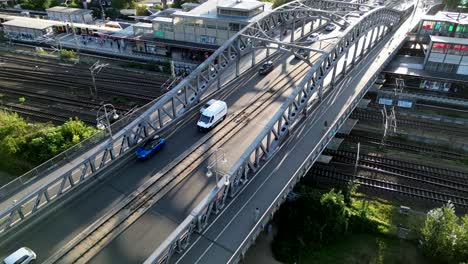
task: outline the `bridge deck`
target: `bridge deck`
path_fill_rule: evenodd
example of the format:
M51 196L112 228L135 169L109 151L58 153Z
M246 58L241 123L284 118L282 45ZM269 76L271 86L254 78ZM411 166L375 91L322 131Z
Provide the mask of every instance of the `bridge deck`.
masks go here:
M311 118L306 121L305 129L289 138L273 159L268 162L241 192L215 219L203 232L200 236L192 237L192 244L184 254L174 256L176 263L227 263L230 258L250 231L254 224L254 216L255 208L259 207L261 216L290 179L285 175L292 175L324 134L323 124L325 120L333 120L347 109L353 99L364 87L369 79L374 75L376 70L384 61L388 55L388 51L394 49L404 37L404 32L400 29L395 35L395 40L388 47L383 40L369 55L371 57L358 67L354 74L343 82L347 89L343 89L338 97L330 96L322 107L316 110L315 114L318 118ZM328 103L336 99L333 104ZM408 29L403 26L403 30Z
M88 190L81 194L69 203L47 216L47 220L38 222L32 227L25 228L10 241L0 247L0 256L4 256L22 246L27 246L34 249L38 255L38 261L41 262L50 256L92 223L101 217L111 208L121 201L134 190L145 182L154 174L179 156L195 142L205 135L196 130L196 122L199 110L195 109L188 119L169 137L166 148L146 162L138 162L132 155L122 161L123 165L109 177L101 178ZM93 262L98 263L136 263L144 261L158 243L163 241L208 193L214 184L214 177L207 179L204 173L195 173L180 183L134 224L96 256ZM284 59L268 77L258 77L256 70L246 74L245 79L251 80L226 98L229 108L229 113L239 111L251 103L252 98L258 93L275 82L282 79L289 80L288 75L292 66L298 66L298 59L291 63ZM249 123L247 127L226 147L228 163L234 162L243 151L242 146L247 146L256 135L254 131L260 129L264 121L269 119L269 115L273 114L288 94L283 94L272 103L266 110ZM250 57L245 57L241 63L242 67L249 67ZM229 74L235 74L233 69Z

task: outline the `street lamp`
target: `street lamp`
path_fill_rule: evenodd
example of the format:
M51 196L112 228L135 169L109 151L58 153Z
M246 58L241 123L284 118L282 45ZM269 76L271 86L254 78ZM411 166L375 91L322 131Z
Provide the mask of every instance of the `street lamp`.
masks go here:
M118 119L119 117L116 110L112 104L104 104L98 109L96 117L97 124L96 127L101 130L105 129L107 127L109 133L112 139L112 137L113 137L110 124L109 117L110 117L114 120ZM103 115L100 115L101 109L103 109L104 113ZM109 106L111 109L111 111L106 110Z
M220 174L218 171L218 162L226 163L227 161L225 157L225 153L223 149L222 148L218 148L213 153L212 152L208 158L208 162L213 155L215 156L215 160L212 162L208 164L207 169L206 176L209 178L213 176L213 174L217 175L216 176L216 182L218 187L220 187L224 184L225 186L229 185L229 179L228 175L222 175L225 180L223 183L219 178L218 174ZM214 174L213 172L213 166L214 167ZM219 156L218 153L221 152Z
M95 78L100 72L103 68L109 65L110 64L104 63L100 63L100 61L98 60L89 68L92 79L92 81L94 89L94 97L97 98L97 89L96 85ZM91 94L93 97L93 93L91 90Z

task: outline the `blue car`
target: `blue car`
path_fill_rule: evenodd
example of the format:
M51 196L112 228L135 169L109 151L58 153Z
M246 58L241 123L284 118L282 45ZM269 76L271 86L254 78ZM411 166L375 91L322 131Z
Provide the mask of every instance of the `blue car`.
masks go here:
M137 157L142 160L147 158L159 150L165 145L166 141L166 140L158 135L156 135L146 141L143 145L137 148L136 153Z

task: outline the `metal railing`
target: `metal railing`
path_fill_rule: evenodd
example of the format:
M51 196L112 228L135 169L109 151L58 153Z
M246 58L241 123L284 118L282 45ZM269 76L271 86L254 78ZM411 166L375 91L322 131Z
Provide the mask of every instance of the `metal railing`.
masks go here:
M335 75L333 68L337 67L338 61L344 56L348 56L348 49L352 42L357 46L364 30L367 34L372 27L372 34L368 49L373 48L371 47L375 26L379 28L374 46L378 43L381 24L389 25L393 23L398 26L408 17L413 8L409 8L403 12L394 13L377 10L363 17L358 24L347 30L347 34L335 45L336 49L327 56L323 56L314 65L286 101L240 158L227 173L229 180L229 186L214 187L208 195L151 255L144 264L163 263L169 263L172 255L176 252L180 253L189 246L191 234L195 231L201 232L207 225L211 212L217 213L223 207L228 196L233 197L239 192L241 186L249 180L248 175L254 174L260 167L260 163L270 159L291 130L296 128L300 123L300 114L318 102L311 99L315 93L321 99L324 91L323 82L328 73ZM368 84L367 88L359 95L345 114L338 119L329 130L329 134L320 141L305 164L310 167L337 130L344 122L355 107L364 93L372 84ZM296 184L296 177L293 177L283 191ZM346 75L347 67L345 62L342 78ZM359 57L362 59L364 54L364 47ZM353 61L349 67L353 67L357 64ZM381 40L387 34L382 33ZM395 21L396 13L399 18ZM332 80L330 85L336 84ZM308 171L299 170L304 173ZM383 65L378 69L383 69Z

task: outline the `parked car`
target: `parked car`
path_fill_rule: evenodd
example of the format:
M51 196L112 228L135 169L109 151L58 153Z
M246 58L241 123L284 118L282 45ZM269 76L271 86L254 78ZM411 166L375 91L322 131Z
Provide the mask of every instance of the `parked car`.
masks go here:
M202 112L199 120L197 123L197 125L200 131L207 131L211 129L223 120L224 120L227 114L227 104L223 101L217 100Z
M259 70L259 74L261 75L265 75L270 72L274 69L273 62L271 61L266 61L268 62L264 62L261 66Z
M319 34L317 33L312 33L308 38L307 36L307 41L313 43L319 40Z
M136 153L137 157L142 160L148 158L163 147L166 143L166 140L158 135L156 135L146 141L143 145L137 148Z
M36 254L30 249L26 247L22 247L14 252L4 259L2 263L5 264L27 264L33 262L36 258Z
M335 25L331 23L329 23L325 28L326 31L332 31L336 29L336 25Z

